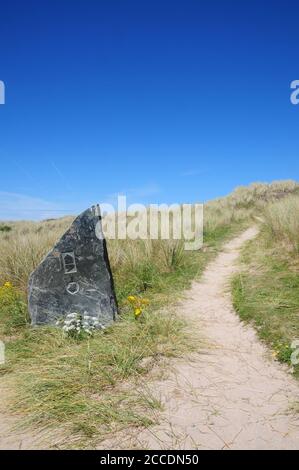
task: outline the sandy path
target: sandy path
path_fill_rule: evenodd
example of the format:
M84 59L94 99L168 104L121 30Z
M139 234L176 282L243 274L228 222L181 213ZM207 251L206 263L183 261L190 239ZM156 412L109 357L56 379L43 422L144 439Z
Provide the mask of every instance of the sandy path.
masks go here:
M201 281L194 283L185 300L179 307L179 312L190 321L193 329L205 339L203 348L191 357L171 361L168 378L150 383L152 391L161 399L164 409L160 417L160 424L133 436L123 435L101 444L101 448L201 449L299 449L299 415L290 411L292 403L299 399L299 386L282 365L272 359L269 353L257 338L253 329L241 323L232 306L229 290L227 286L231 276L237 269L235 262L242 244L256 235L256 230L251 228L227 244L221 254L208 267Z

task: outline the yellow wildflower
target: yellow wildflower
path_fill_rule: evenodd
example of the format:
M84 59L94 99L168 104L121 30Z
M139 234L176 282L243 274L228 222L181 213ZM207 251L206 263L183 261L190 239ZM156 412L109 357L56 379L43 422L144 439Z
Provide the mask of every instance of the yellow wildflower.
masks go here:
M145 298L144 299L140 297L131 295L127 297L127 301L131 304L135 318L138 318L141 314L143 311L143 305L144 307L147 306L149 304L149 300Z
M4 287L9 288L10 288L12 287L12 283L8 281L4 283Z
M138 308L135 308L134 312L135 316L136 317L137 317L142 313L142 309Z

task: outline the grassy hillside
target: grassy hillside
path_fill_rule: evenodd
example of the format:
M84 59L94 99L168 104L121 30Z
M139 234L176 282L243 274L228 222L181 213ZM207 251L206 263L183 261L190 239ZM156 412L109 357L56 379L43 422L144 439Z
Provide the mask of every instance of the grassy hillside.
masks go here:
M261 230L259 236L244 248L242 258L243 273L233 279L233 293L234 305L240 314L241 318L254 324L260 337L266 342L271 349L274 357L281 361L291 365L290 357L293 351L291 345L294 340L299 339L299 278L298 274L299 266L299 196L295 193L282 200L272 203L265 208L261 216ZM295 365L293 369L295 376L299 378L299 366Z
M59 328L50 327L33 329L29 326L26 299L28 276L71 222L72 218L66 218L36 223L32 222L2 223L6 228L0 232L0 338L6 343L7 363L0 368L1 379L10 390L9 401L6 406L23 416L28 423L37 423L44 426L62 424L68 428L69 444L78 438L82 445L91 446L92 439L130 424L146 425L155 418L155 410L161 405L150 396L145 385L142 389L126 385L146 374L161 357L180 356L195 346L183 320L174 315L173 306L183 290L189 286L192 279L200 276L208 262L216 255L225 241L260 217L272 202L298 192L298 185L288 181L239 188L230 195L210 202L205 206L204 219L204 247L195 253L182 250L182 243L172 240L108 241L108 248L121 314L120 320L108 330L98 332L91 338L69 338L64 336ZM150 300L139 320L135 319L131 308L126 300L129 294Z
M9 280L24 293L27 291L28 277L42 259L71 223L74 217L65 217L60 219L37 222L6 222L0 223L0 285ZM228 196L211 201L206 204L204 210L204 239L206 246L210 248L241 223L247 223L262 212L269 202L284 198L287 194L299 194L299 185L292 181L280 181L269 184L255 183L247 187L240 187ZM166 273L170 271L175 271L192 259L193 255L182 250L182 244L172 241L150 240L124 241L110 240L108 244L110 260L114 276L118 279L117 283L120 293L126 282L124 278L129 279L129 284L143 276L143 271L151 270Z

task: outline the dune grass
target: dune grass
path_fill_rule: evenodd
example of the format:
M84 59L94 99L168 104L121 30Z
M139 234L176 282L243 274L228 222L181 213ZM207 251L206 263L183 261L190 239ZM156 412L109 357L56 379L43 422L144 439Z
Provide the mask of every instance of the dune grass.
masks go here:
M108 433L127 426L146 426L155 420L160 404L151 394L143 378L161 358L180 356L198 347L182 319L174 313L174 304L193 279L199 277L210 260L218 253L224 242L249 225L254 217L259 214L271 201L297 191L298 187L294 182L252 185L248 188L240 188L228 197L209 202L205 208L203 249L195 252L184 251L181 242L173 240L150 240L122 241L108 240L108 249L121 316L119 320L109 329L97 333L88 340L77 341L63 336L61 330L53 327L31 328L28 323L28 314L26 306L26 291L29 274L69 225L73 218L66 218L35 223L31 222L4 223L11 229L0 232L0 302L0 339L6 343L6 364L0 367L1 380L10 390L6 406L21 417L23 425L55 426L60 425L67 428L65 446L71 446L75 439L77 445L92 447L93 443ZM149 298L150 303L140 320L136 321L126 302L127 295L136 295Z
M60 219L37 222L24 221L20 222L3 222L0 226L7 227L0 232L0 285L9 280L26 295L29 276L53 245L70 225L74 217L65 217ZM211 201L205 204L204 211L204 241L208 246L239 225L242 226L258 215L272 201L283 198L289 194L298 194L299 185L292 181L280 181L269 184L255 183L247 187L240 187L228 196ZM183 250L182 242L174 240L108 240L108 248L110 261L113 274L119 278L123 278L119 284L121 290L126 278L138 277L137 272L143 276L152 276L151 272L168 272L185 269L185 265L189 263L190 253Z
M298 245L299 241L298 225L299 209L299 196L291 196L283 200L272 204L267 207L262 217L261 231L258 237L250 242L244 247L242 255L242 272L234 277L232 286L234 306L243 320L251 323L255 326L260 337L271 348L273 356L280 361L291 365L290 357L293 351L290 346L294 340L299 339L299 279L298 275L299 263ZM299 368L297 364L293 368L294 375L299 379Z
M111 328L96 333L92 338L82 341L77 341L63 336L61 330L49 327L35 329L27 328L16 338L6 343L7 363L0 370L14 391L7 406L13 411L24 417L22 425L52 426L63 425L68 429L69 445L75 439L81 438L81 445L92 445L90 440L128 425L143 426L151 424L155 418L154 411L160 408L160 404L143 384L134 385L134 380L145 374L161 356L170 357L183 354L190 349L190 339L183 332L184 323L170 314L163 315L149 311L137 322L129 312L123 314L122 319ZM129 379L133 380L130 387L123 386ZM151 359L144 362L144 358Z
M214 257L225 241L243 228L238 224L215 228L207 238L204 249L198 252L185 254L180 263L161 268L147 259L131 268L128 264L115 273L116 290L121 313L120 319L109 329L97 333L90 340L76 341L63 337L61 330L53 327L31 328L24 320L26 312L21 294L15 287L9 288L21 303L19 311L8 307L0 308L0 337L6 344L6 364L0 368L0 376L10 391L6 408L20 417L22 426L62 426L66 429L63 447L91 447L109 433L130 426L147 426L153 423L161 406L158 400L153 397L143 378L157 363L163 364L163 358L179 357L199 347L183 319L173 312L173 308L182 291L190 286L191 281L202 273L207 263ZM128 294L146 296L150 302L140 320L136 321L125 300ZM11 307L15 305L14 299Z
M116 269L113 265L117 296L121 313L120 319L109 329L97 333L89 340L77 341L63 337L61 330L53 327L33 328L29 326L24 294L19 287L11 286L0 288L0 338L6 343L6 365L0 367L0 376L10 391L9 400L5 405L11 412L19 414L23 426L64 426L67 430L63 447L79 446L92 448L94 442L98 442L103 436L127 426L147 426L154 422L161 405L152 395L143 378L162 358L182 356L198 346L181 318L172 312L174 304L184 289L189 287L192 280L201 274L209 260L217 253L224 241L242 228L237 224L213 229L213 233L207 234L204 249L195 253L173 254L173 244L166 253L172 261L169 265L159 255L159 263L151 262L150 257L140 256L139 261L134 257ZM127 294L146 296L150 302L140 320L136 321L126 302ZM158 251L167 250L166 245Z

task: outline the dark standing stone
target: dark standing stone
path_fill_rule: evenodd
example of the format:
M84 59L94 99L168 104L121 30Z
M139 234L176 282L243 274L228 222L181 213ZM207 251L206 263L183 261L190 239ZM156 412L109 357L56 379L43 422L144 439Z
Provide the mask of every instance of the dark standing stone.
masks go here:
M117 312L117 308L112 277L105 240L102 234L101 220L99 206L94 206L78 216L69 228L54 247L30 276L29 285L29 311L33 325L52 324L66 315L74 312L82 314L86 313L98 319L103 326L111 324L115 319Z

